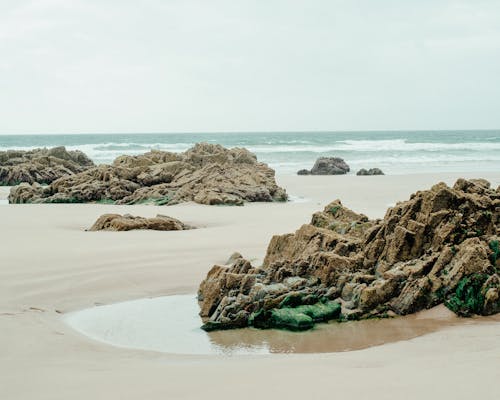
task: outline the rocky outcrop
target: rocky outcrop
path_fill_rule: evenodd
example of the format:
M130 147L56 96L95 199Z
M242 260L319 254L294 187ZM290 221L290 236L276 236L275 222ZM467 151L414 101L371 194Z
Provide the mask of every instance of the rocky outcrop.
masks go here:
M26 151L16 150L11 150L0 152L0 185L9 186L17 185L23 182L31 184L36 182L43 184L48 184L64 176L72 175L83 171L94 166L93 162L81 151L68 151L62 146L49 149L44 148Z
M117 214L104 214L97 219L97 220L88 231L120 231L143 230L173 231L191 229L189 226L174 218L162 215L158 215L152 218L147 218L135 216L128 214L123 215Z
M308 329L317 321L332 319L347 320L409 314L442 303L459 315L481 314L485 315L500 312L500 279L498 274L500 267L500 188L492 189L487 181L459 179L452 188L441 182L429 190L416 192L408 201L401 202L389 209L382 220L371 220L346 208L338 199L313 215L310 223L302 226L293 234L274 236L269 244L263 266L255 267L244 258L235 258L230 266L214 266L199 287L200 314L205 321L204 330L225 329L248 326Z
M363 168L356 173L356 175L361 176L383 175L384 175L383 171L381 169L377 168L371 168L368 170L367 170Z
M298 175L338 175L345 174L350 171L350 168L346 162L342 158L334 157L319 157L316 161L313 167L310 171L306 169L302 169L297 172Z
M96 202L112 202L118 204L128 204L149 203L158 205L175 204L188 201L212 205L241 205L245 202L270 201L285 201L287 197L285 190L276 184L274 171L265 164L258 162L255 155L242 148L227 149L219 145L200 143L183 153L153 151L137 156L123 156L116 158L112 165L100 165L77 174L60 178L47 187L42 187L35 185L21 185L11 189L9 199L11 203Z

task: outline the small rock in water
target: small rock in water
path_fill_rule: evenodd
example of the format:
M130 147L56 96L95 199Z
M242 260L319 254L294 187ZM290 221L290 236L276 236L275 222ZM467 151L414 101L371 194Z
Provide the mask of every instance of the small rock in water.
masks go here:
M310 171L306 169L302 169L297 172L298 175L340 175L345 174L350 171L350 168L346 162L342 158L334 157L319 157L316 161L313 167Z
M384 175L383 171L381 169L377 168L372 168L368 170L367 170L363 168L356 173L356 175L361 176L381 175Z

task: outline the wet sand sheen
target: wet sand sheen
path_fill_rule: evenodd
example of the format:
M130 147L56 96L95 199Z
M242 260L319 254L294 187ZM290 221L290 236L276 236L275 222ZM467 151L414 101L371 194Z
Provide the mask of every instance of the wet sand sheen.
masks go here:
M251 328L206 333L200 329L201 321L197 314L198 307L195 295L178 295L147 299L143 299L92 308L69 314L65 319L68 324L81 333L93 339L117 346L179 354L225 354L230 355L243 354L294 353L324 353L357 350L393 342L410 339L458 324L473 324L478 319L463 319L457 317L442 305L410 316L387 319L356 321L342 323L334 322L317 324L313 330L302 332L292 332L281 330L262 330Z

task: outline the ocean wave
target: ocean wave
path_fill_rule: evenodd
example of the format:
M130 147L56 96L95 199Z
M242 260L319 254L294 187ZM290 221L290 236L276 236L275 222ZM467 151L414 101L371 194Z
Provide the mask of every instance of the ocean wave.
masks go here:
M337 151L342 152L409 152L422 151L431 152L454 151L485 151L500 150L500 142L466 142L462 143L424 142L408 142L403 139L396 139L394 140L347 140L330 143L307 145L248 145L249 150L258 153L286 153L290 152L313 153L329 153Z

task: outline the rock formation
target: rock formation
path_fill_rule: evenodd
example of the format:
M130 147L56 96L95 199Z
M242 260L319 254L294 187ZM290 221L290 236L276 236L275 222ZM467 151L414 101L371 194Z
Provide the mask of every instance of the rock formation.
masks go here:
M500 311L500 188L492 189L487 181L459 179L452 188L441 182L429 190L416 192L408 201L401 202L389 209L382 220L371 220L346 208L337 200L312 216L311 223L304 225L293 234L274 236L269 244L263 265L258 269L242 258L235 258L230 266L214 266L199 287L200 314L205 321L204 330L227 329L246 326L309 329L315 322L331 319L348 320L409 314L442 303L459 315L492 314Z
M213 205L241 205L245 202L268 201L285 201L287 197L285 190L276 184L273 170L263 163L258 162L255 155L243 148L227 149L219 145L200 143L183 153L153 151L137 156L121 156L114 160L113 165L100 165L77 174L63 177L46 186L22 184L11 189L9 199L10 203L105 202L125 204L149 203L158 205L173 204L189 201Z
M95 165L82 151L68 151L62 146L49 149L44 148L26 151L16 150L11 150L0 152L0 185L7 186L17 185L23 182L48 184L59 178L81 172Z
M361 176L381 175L384 175L383 171L381 169L377 168L371 168L368 170L367 170L363 168L356 173L356 175Z
M149 230L169 231L178 230L183 230L192 229L189 226L174 218L162 215L158 215L152 218L148 218L133 216L129 214L122 215L116 214L104 214L98 218L91 228L87 229L90 231L100 231L104 230L109 231Z
M313 167L310 171L306 169L302 169L297 172L298 175L338 175L345 174L350 171L350 168L346 162L342 158L334 157L319 157L316 161Z

